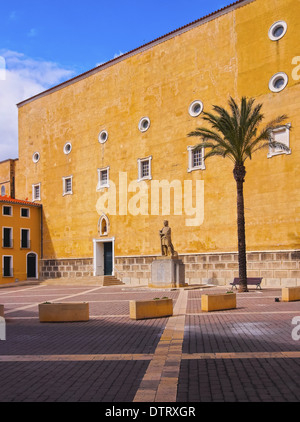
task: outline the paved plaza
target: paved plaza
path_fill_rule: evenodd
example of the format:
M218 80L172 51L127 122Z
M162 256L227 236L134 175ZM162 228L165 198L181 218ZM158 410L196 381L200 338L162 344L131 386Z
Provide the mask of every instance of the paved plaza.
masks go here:
M293 318L300 315L300 302L283 303L274 301L276 297L281 297L281 290L266 288L261 291L253 289L237 295L237 309L227 311L207 313L201 312L201 294L225 292L229 289L224 287L157 290L144 287L81 285L40 284L0 288L0 304L5 304L6 340L0 342L1 402L80 402L139 403L254 402L280 402L300 401L300 342L291 332L300 332L292 322ZM90 321L82 323L40 323L38 317L38 303L51 302L90 302ZM165 296L172 298L174 303L174 317L135 321L129 318L129 300L151 299Z

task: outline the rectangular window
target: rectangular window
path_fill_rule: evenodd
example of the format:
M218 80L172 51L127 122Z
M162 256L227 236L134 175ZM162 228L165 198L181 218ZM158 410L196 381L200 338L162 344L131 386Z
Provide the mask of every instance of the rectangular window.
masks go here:
M138 159L138 181L147 180L151 180L152 178L152 156L149 157L141 159Z
M30 249L30 233L29 229L21 229L21 249Z
M12 207L10 206L3 206L2 210L3 216L12 216Z
M12 248L13 246L12 228L8 228L4 227L3 228L2 235L3 233L2 244L3 248Z
M30 217L30 209L28 208L21 208L21 217L28 218Z
M188 172L191 172L195 170L205 170L204 152L204 148L196 149L192 146L188 146L188 155L189 153L188 160Z
M3 256L3 277L12 277L13 275L13 260L12 256Z
M73 194L72 187L72 181L73 177L71 176L69 177L67 177L63 178L63 195L71 195Z
M290 144L290 132L291 124L288 124L280 128L274 130L271 135L271 140L283 144L287 147L289 148ZM291 154L291 150L284 150L281 148L271 148L270 146L269 151L267 157L270 158L273 156L281 154Z
M39 184L37 184L32 186L32 193L33 201L40 201L41 199L41 185Z
M97 190L104 188L108 188L109 186L109 167L101 169L98 169L98 183Z

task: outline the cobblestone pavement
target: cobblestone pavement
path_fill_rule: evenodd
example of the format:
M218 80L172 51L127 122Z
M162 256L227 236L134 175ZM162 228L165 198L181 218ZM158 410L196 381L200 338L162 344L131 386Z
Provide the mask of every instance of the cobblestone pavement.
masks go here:
M226 288L166 290L156 290L143 287L108 287L76 285L69 286L41 284L0 289L0 303L5 305L6 341L0 341L0 369L1 379L0 402L80 402L176 402L180 403L205 402L255 402L300 401L300 340L292 338L292 331L298 328L292 324L293 317L300 316L300 302L285 303L274 300L282 295L279 289L252 290L248 293L237 293L237 309L210 313L201 313L201 294L225 292ZM38 304L45 302L90 302L90 321L84 323L42 324L38 318ZM129 300L151 299L165 296L172 298L174 303L174 317L135 321L129 319Z

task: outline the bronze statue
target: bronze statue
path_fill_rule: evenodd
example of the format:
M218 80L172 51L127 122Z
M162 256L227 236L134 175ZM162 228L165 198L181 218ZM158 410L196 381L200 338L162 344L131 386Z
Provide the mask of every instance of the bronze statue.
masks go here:
M162 255L165 256L178 256L177 252L174 249L171 239L171 229L168 224L168 220L165 220L163 229L159 231L161 242Z

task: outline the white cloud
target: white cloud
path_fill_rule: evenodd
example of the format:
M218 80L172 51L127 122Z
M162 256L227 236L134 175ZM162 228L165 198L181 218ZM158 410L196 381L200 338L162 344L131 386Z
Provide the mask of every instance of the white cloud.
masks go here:
M16 104L68 79L74 76L74 72L64 68L55 63L40 60L35 60L25 56L24 54L13 51L4 50L0 50L0 56L5 59L6 65L5 80L0 80L0 161L10 158L18 158L18 112Z

